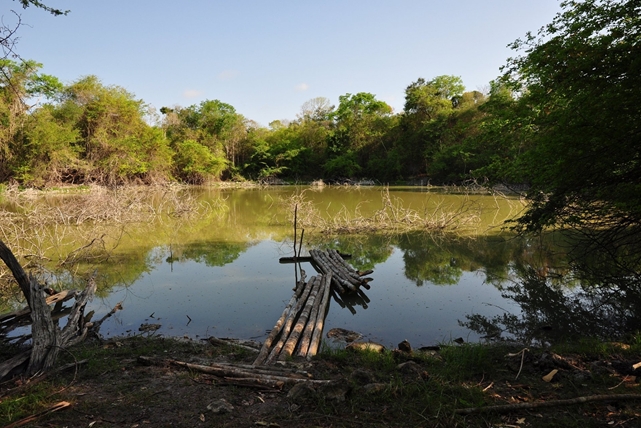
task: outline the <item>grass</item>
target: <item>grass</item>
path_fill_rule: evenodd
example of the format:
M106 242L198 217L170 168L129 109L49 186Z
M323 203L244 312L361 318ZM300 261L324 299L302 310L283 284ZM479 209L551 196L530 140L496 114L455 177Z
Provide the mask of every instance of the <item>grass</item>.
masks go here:
M333 379L334 383L326 389L320 387L296 399L284 391L265 391L226 385L213 376L184 370L170 365L149 367L137 363L137 356L151 356L205 364L209 361L251 362L255 354L234 346L213 346L207 342L180 341L155 337L135 337L111 340L105 343L85 342L62 354L60 364L88 359L87 363L69 371L48 376L39 382L3 384L0 390L0 425L5 425L43 410L60 401L71 401L72 408L43 416L38 426L86 426L92 422L100 422L102 426L131 426L137 423L152 426L252 426L258 423L276 423L281 427L320 426L344 427L353 426L426 426L443 427L534 426L538 427L573 426L584 428L607 425L633 426L641 421L638 401L608 402L497 413L457 414L456 410L500 404L535 402L602 394L636 393L640 383L615 371L616 363L622 361L641 361L640 335L635 335L622 346L587 340L565 344L549 349L529 349L523 358L511 356L523 348L505 345L479 345L471 344L444 346L434 353L416 352L410 354L393 351L378 352L323 348L309 364L294 359L287 364L303 365L318 379ZM207 411L208 402L222 397L236 408L231 414L213 415ZM552 352L577 365L577 371L552 365ZM551 383L541 379L554 366L560 373ZM589 372L589 376L578 378L581 372Z
M352 212L344 206L334 215L325 215L309 200L305 196L306 191L301 192L286 199L283 203L288 206L291 213L297 212L296 222L299 227L307 229L314 229L327 234L348 234L378 232L389 232L400 233L418 230L425 231L455 232L472 228L480 221L481 209L472 199L468 199L463 203L457 206L447 205L438 200L431 201L430 205L417 209L404 206L402 199L391 195L388 188L381 190L381 208L368 216L363 215L357 206Z

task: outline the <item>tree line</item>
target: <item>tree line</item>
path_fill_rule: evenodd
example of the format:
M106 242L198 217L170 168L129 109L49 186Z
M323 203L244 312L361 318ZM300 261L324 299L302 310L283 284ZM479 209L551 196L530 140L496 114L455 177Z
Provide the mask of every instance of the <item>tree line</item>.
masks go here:
M42 186L65 183L94 183L106 185L176 181L197 184L220 180L267 180L275 178L291 181L322 179L368 178L384 183L423 177L440 182L453 182L466 179L483 161L478 162L474 147L475 129L485 114L481 107L489 98L477 91L466 92L459 76L439 76L429 81L420 78L407 87L405 111L394 115L391 107L370 93L340 95L337 107L321 96L307 101L294 121L274 121L265 128L240 114L233 106L220 100L208 100L186 107L162 107L158 113L123 87L104 85L96 76L83 77L68 85L62 85L57 78L40 73L41 64L34 61L15 61L3 58L0 62L0 118L3 128L0 138L0 182L14 181L27 186Z
M466 90L459 76L442 75L428 79L420 78L406 86L404 110L396 113L372 93L342 94L335 106L325 97L307 101L294 121L275 121L263 128L221 100L208 100L186 107L162 107L159 114L124 88L104 84L95 76L83 77L68 85L39 72L41 65L34 61L0 60L0 182L15 182L32 187L61 183L95 183L109 185L174 181L198 184L214 180L266 180L276 178L295 181L365 178L390 183L414 180L426 183L459 183L471 179L523 185L532 204L520 224L528 230L551 226L614 225L638 225L641 218L641 70L641 0L570 0L561 2L561 10L549 25L512 43L514 53L485 93Z

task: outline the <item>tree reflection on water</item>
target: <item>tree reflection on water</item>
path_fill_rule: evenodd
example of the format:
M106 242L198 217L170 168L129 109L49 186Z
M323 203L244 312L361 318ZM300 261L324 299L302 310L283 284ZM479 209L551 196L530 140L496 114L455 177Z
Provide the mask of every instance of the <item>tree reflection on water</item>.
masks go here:
M476 314L466 315L466 321L458 321L461 325L487 337L501 337L514 339L525 344L544 344L589 337L611 340L641 330L641 272L636 254L628 247L604 248L596 249L582 241L567 241L565 247L568 251L560 257L558 253L549 258L549 249L542 238L539 245L521 254L528 257L515 258L509 269L506 280L495 278L491 280L501 291L504 298L512 300L520 306L521 314L505 314L490 318Z

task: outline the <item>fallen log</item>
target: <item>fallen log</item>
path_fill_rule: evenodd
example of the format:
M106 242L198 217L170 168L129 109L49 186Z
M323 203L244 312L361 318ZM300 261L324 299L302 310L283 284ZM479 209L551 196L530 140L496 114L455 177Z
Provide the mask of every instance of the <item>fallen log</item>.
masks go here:
M228 339L222 338L210 337L206 339L206 340L213 345L234 346L247 350L251 352L259 352L259 349L253 346L243 343L243 341L236 339Z
M31 313L31 309L28 305L27 307L11 312L0 315L0 324L7 324L21 318L25 318ZM64 302L76 296L77 292L76 290L65 290L58 293L51 295L46 298L46 304L50 305L55 303Z
M299 356L306 357L309 347L311 341L311 337L314 331L319 314L319 310L321 303L328 292L324 287L324 282L325 276L318 279L318 293L311 308L310 314L306 323L299 342L297 355Z
M264 364L269 353L269 349L276 338L283 328L290 312L303 292L305 285L305 272L304 269L301 273L301 278L296 285L294 290L294 294L287 304L276 324L265 340L262 347L259 352L258 355L254 361L254 365Z
M268 355L271 346L273 342L278 335L282 330L289 313L294 305L297 301L296 289L294 294L283 311L282 315L277 321L271 332L265 340L261 349L259 353L254 362L255 365L259 365L264 363Z
M336 250L331 249L327 251L328 258L334 263L336 267L348 277L356 281L356 283L361 283L361 278L357 271L354 269L347 263L345 261Z
M479 407L456 409L454 413L463 414L468 414L486 412L496 412L501 413L510 412L516 410L550 407L580 404L591 402L604 401L629 400L637 400L641 399L641 394L618 394L614 395L600 395L586 396L569 399L563 399L534 402L527 402L511 404Z
M314 259L314 261L319 267L322 273L327 275L331 272L333 273L332 282L339 293L339 294L343 294L346 289L354 292L356 288L354 284L353 284L341 277L339 272L332 270L331 266L324 256L321 251L315 250L311 250L310 253Z
M322 251L317 254L326 264L329 269L339 278L345 282L351 284L348 288L352 291L355 291L358 286L360 285L360 281L358 277L353 277L347 269L342 264L337 262L334 258L329 255L329 252L322 252Z
M156 360L141 356L137 359L144 364L163 365L167 363L203 373L210 374L220 377L226 380L232 380L244 382L253 382L258 385L262 386L267 385L279 388L286 384L304 382L308 382L316 384L324 384L331 383L331 380L315 380L294 371L289 371L279 368L275 370L270 370L264 366L257 368L248 368L244 366L225 365L214 363L208 366L184 362L176 360Z
M71 403L64 401L62 401L42 411L22 419L4 427L7 428L13 428L20 427L35 421L39 418L45 415L70 407Z

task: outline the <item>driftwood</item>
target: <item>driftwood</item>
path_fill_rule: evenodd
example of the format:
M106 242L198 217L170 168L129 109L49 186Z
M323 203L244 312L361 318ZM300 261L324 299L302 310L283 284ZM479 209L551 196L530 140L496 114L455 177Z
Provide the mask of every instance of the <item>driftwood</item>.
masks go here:
M256 342L248 340L237 339L227 338L222 338L210 337L206 339L206 340L213 345L218 346L233 346L241 348L251 352L259 352L259 343L256 347Z
M294 290L294 294L285 308L281 316L277 321L273 329L265 340L261 349L257 357L254 362L255 365L263 364L268 356L271 347L273 342L281 331L290 312L296 303L304 288L304 282L305 274L302 270L302 277Z
M72 293L76 299L69 312L66 326L61 330L55 322L45 296L44 289L33 275L27 275L22 268L13 254L4 243L0 240L0 257L9 268L20 287L28 302L32 324L32 346L27 359L23 353L0 364L0 379L16 370L28 360L28 364L24 373L28 376L43 372L53 367L60 350L78 343L84 339L92 325L84 315L84 310L87 303L93 296L96 289L95 274L89 279L87 287L79 294ZM7 316L1 317L6 320Z
M20 319L22 319L31 314L31 307L27 307L12 312L0 315L0 325L4 324L13 323ZM65 290L58 293L51 295L46 298L46 304L49 305L61 302L64 302L76 296L77 292L76 290Z
M5 426L5 428L13 428L23 426L32 422L45 415L70 407L71 403L64 401L62 401L40 412L22 419L13 423L9 425Z
M572 405L590 402L603 401L630 400L636 400L641 399L641 394L618 394L616 395L598 395L579 397L571 399L564 399L536 402L532 402L511 404L481 407L460 409L456 409L454 413L463 414L467 414L485 412L496 412L501 413L517 410Z
M285 385L303 382L309 382L317 384L325 384L333 382L328 380L314 380L309 373L297 370L291 370L284 368L246 365L242 364L237 365L218 363L213 363L207 366L203 365L184 362L176 360L165 360L155 359L142 356L138 357L139 362L146 365L163 365L170 364L182 367L203 373L214 375L223 379L225 382L243 386L281 388Z
M356 285L344 278L341 274L340 270L335 268L332 263L324 252L317 250L310 250L310 254L311 254L313 258L315 263L320 267L322 273L327 274L332 271L333 275L333 282L338 291L342 294L345 290L356 291Z

